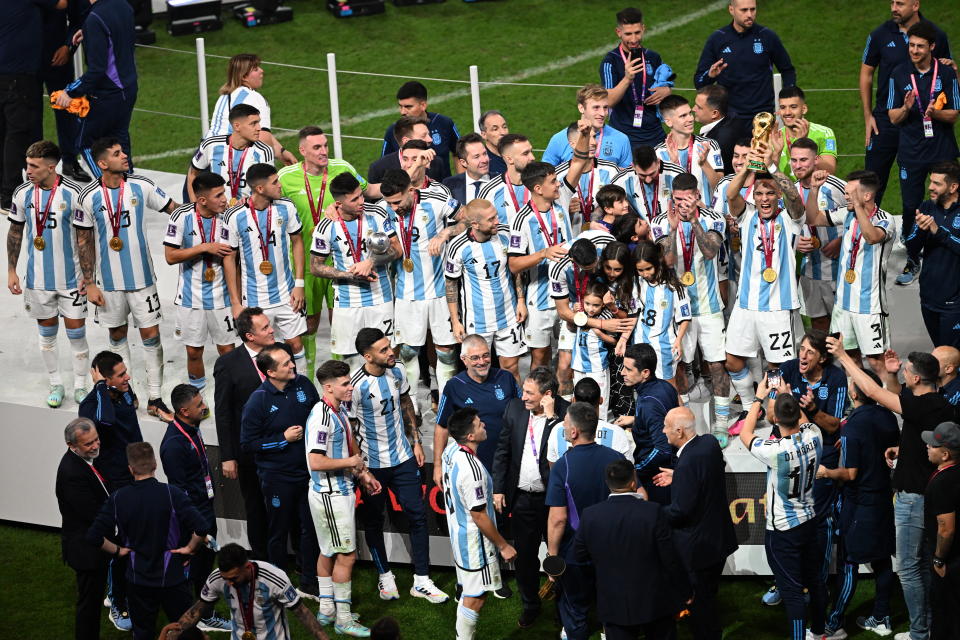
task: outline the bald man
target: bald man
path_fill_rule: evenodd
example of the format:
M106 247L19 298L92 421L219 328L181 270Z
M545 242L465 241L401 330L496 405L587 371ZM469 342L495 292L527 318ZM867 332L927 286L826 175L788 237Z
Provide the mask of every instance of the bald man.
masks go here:
M725 487L725 464L719 442L711 435L697 435L695 415L686 407L677 407L666 413L663 431L671 445L677 448L678 461L674 469L663 469L653 480L659 486L671 486L671 503L666 509L667 518L674 530L674 540L694 588L695 595L691 610L691 621L694 639L701 640L722 638L722 625L717 615L716 602L719 584L726 558L738 548Z
M957 375L960 368L960 350L950 346L939 346L932 351L932 355L938 360L940 369L938 385L941 392L953 406L960 405L960 376Z

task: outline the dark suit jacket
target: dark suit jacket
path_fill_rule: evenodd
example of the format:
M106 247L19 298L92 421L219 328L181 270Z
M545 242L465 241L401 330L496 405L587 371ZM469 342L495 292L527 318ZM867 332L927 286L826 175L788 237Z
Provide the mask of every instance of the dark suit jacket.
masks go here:
M738 548L725 485L725 465L721 449L716 439L710 435L698 435L685 445L674 469L671 491L671 504L665 508L666 517L674 529L674 538L679 553L688 569L697 570L721 563Z
M508 513L512 508L518 487L523 448L528 444L528 419L530 414L520 398L515 398L508 403L504 412L504 423L494 455L493 470L494 492L505 494ZM550 433L554 426L563 420L570 403L558 396L555 402L556 419L547 421L538 447L540 475L545 488L548 484L549 466L546 456Z
M246 403L252 393L261 386L262 381L245 346L241 345L216 359L214 368L215 390L215 416L219 447L220 460L234 460L246 464L254 464L252 455L242 453L240 446L241 414Z
M597 590L596 598L598 618L601 622L622 625L640 625L675 613L682 609L691 592L690 584L672 543L670 528L662 509L658 504L644 500L635 495L613 496L584 510L574 541L574 554L578 561L591 564L595 567Z
M728 115L716 124L711 130L707 132L706 137L716 140L720 146L725 175L734 173L732 162L733 149L737 141L738 137L742 136L740 125L733 118Z
M469 194L468 191L468 178L466 172L457 174L444 179L442 183L450 189L455 199L460 203L464 205L473 200L476 196L473 192L472 180L469 180L470 184ZM481 185L481 189L486 185L487 181L483 181Z
M56 478L55 489L62 520L61 537L62 555L64 562L76 571L86 571L95 569L109 561L109 556L100 550L98 546L88 543L85 539L87 531L91 526L108 495L90 466L81 457L68 450L64 454L59 465Z
M392 169L401 169L400 161L397 152L389 152L388 154L374 161L369 167L366 178L370 184L379 184L387 170ZM435 180L440 180L448 174L449 170L444 170L443 161L438 154L427 168L426 175Z

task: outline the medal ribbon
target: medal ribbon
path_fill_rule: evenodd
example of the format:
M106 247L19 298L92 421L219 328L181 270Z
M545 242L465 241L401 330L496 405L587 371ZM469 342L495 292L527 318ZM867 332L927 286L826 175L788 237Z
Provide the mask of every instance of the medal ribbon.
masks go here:
M857 257L861 246L862 234L860 231L858 221L855 216L852 224L851 245L851 251L848 269L853 270L855 266ZM874 210L869 217L871 219L875 216L880 207L876 206Z
M200 214L195 203L195 213L197 229L199 235L201 239L201 243L206 243L207 241L204 229L203 222L204 218ZM210 236L212 242L216 239L216 232L217 216L215 213L211 220L211 225ZM204 254L203 261L206 268L211 268L213 258L208 254Z
M252 562L253 570L253 576L249 584L249 600L245 601L241 596L239 587L235 587L240 610L243 621L245 632L251 633L255 633L254 625L253 606L255 597L254 593L256 589L256 583L258 572L258 568L256 564Z
M507 178L505 181L508 193L513 203L515 208L515 212L519 212L521 208L520 204L517 199L514 187ZM524 186L524 204L530 203L530 197L529 192Z
M571 263L573 264L575 292L577 297L577 301L580 306L580 310L583 311L582 305L582 301L585 295L589 278L589 274L585 273L583 278L581 279L581 274L580 269L576 263Z
M915 103L922 117L925 117L926 107L922 107L918 89L917 81L915 75L911 73L912 91L915 97ZM933 75L932 75L929 95L928 106L934 99L936 83L938 75L938 60L934 57L933 64Z
M659 173L653 185L652 199L648 199L646 191L646 184L641 181L642 199L647 212L647 217L648 221L656 217L659 207L658 197L659 187Z
M548 228L543 219L540 212L531 199L529 205L536 216L539 225L549 247L555 246L557 244L558 222L554 216L552 206L547 211L548 217L551 221L552 225L552 231L548 236Z
M404 230L403 219L398 215L398 229L400 233L404 259L412 259L412 234L417 206L419 198L419 193L416 193L413 198L413 204L409 216L407 227Z
M118 237L120 231L123 200L123 196L125 188L125 181L121 180L119 188L119 193L115 209L110 198L110 189L104 185L101 178L101 188L104 200L104 203L111 226L113 237Z
M315 202L313 198L312 190L308 175L304 163L303 168L303 172L305 189L314 225L318 225L322 211L322 205L327 184L328 170L324 169L322 175L322 182L319 199Z
M771 269L772 267L774 236L774 231L775 218L770 220L770 228L768 232L766 222L758 217L758 223L760 230L761 241L763 246L765 269Z
M693 149L694 147L695 137L691 132L690 139L688 150L688 155L686 163L686 173L692 173Z
M266 209L266 226L267 232L265 241L264 235L260 228L255 207L251 200L249 205L251 213L258 235L260 248L263 261L269 261L269 248L268 248L272 218L272 205L268 205Z
M360 262L362 259L361 253L362 249L362 235L363 213L357 218L357 241L355 246L345 221L341 217L338 221L347 243L350 249L353 253L353 260L355 264Z
M321 398L321 401L335 414L338 421L340 423L344 430L348 448L348 457L353 455L353 442L351 429L348 420L343 417L340 410L334 407L332 403L325 398Z
M60 183L60 177L58 175L50 192L46 205L41 212L40 208L42 197L42 190L38 184L34 189L34 209L36 232L36 237L41 238L54 200L57 189Z
M589 224L594 206L593 193L596 171L596 162L594 158L592 167L589 175L588 192L585 196L578 182L577 192L581 205L581 209L584 216L584 222Z
M228 138L228 161L227 165L228 175L228 179L231 191L231 197L239 199L240 185L241 178L243 174L242 169L246 156L251 147L246 147L241 154L239 160L236 170L234 172L233 163L233 153L234 149Z
M693 247L695 239L695 235L692 226L694 224L699 224L696 222L690 222L691 226L689 240L684 232L684 224L682 221L679 228L680 242L683 256L684 270L686 272L690 272L692 267L693 255Z

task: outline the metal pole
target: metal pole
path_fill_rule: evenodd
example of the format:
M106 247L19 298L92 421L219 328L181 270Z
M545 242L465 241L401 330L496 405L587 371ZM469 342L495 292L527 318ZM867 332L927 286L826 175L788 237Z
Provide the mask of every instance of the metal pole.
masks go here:
M327 53L328 80L333 141L334 157L338 159L342 159L342 144L340 126L340 115L336 65L336 57L334 53Z
M198 83L200 106L200 117L202 137L206 137L209 127L208 98L208 92L205 61L205 40L201 37L196 38L197 70Z
M83 43L81 42L77 47L73 59L73 63L75 78L78 78L82 76L84 71Z
M471 65L469 68L470 83L471 99L473 115L473 123L475 132L480 133L479 121L481 114L479 77L477 65Z

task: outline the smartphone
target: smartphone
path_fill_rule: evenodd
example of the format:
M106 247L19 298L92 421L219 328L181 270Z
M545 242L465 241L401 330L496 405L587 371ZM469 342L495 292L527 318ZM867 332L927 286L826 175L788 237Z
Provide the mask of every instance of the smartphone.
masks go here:
M631 59L635 59L639 58L642 54L642 48L638 47L637 48L633 48L629 50L630 56Z
M829 338L830 337L836 340L839 340L841 336L841 334L840 332L837 332L829 334Z
M781 380L781 372L778 370L768 370L766 375L768 388L773 389L779 387Z

